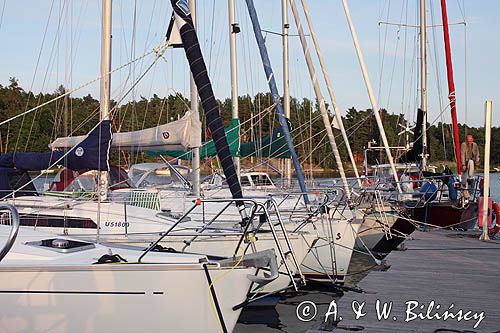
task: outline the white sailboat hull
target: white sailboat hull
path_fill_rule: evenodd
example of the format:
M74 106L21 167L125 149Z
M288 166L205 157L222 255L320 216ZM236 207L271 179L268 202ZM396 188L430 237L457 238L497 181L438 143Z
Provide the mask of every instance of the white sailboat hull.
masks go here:
M125 216L123 204L110 202L98 204L90 201L75 202L70 208L64 209L64 203L68 202L67 198L48 197L23 197L12 200L12 204L16 206L22 219L28 214L36 220L33 228L58 235L66 235L94 242L97 238L97 228L75 228L75 219L84 219L97 222L98 208L100 213L100 220L99 241L107 243L116 243L146 247L159 238L176 220L156 216L158 212L141 207L127 206ZM202 234L188 247L184 246L202 225L196 221L180 223L178 230L172 231L170 236L166 237L159 245L173 249L179 252L200 253L209 255L227 257L233 256L237 245L241 238L241 233L233 231L208 231ZM300 264L305 257L309 249L308 244L312 243L317 238L316 234L298 233L290 233L289 238L296 260ZM274 249L277 256L281 272L286 272L283 262L279 256L279 250L275 240L271 233L257 233L257 239L247 253L269 249ZM290 278L282 273L278 278L267 285L260 291L273 291L285 288L290 284ZM47 220L47 216L66 218L67 226L43 226L42 220ZM286 259L291 275L300 274L290 255ZM278 232L277 237L285 253L284 241L283 234ZM241 249L236 255L242 255ZM231 224L235 224L235 218Z
M310 279L335 281L339 283L343 283L347 274L355 242L357 237L357 233L361 225L359 222L354 222L345 219L341 220L331 220L323 216L322 219L316 222L316 231L319 238L311 247L301 266L303 274ZM311 223L304 229L312 233L314 229Z
M200 269L169 268L164 270L155 267L141 268L141 270L119 270L112 267L101 271L87 266L74 271L45 268L25 270L23 268L1 267L0 274L1 291L0 300L4 307L0 316L0 332L124 332L161 331L167 329L173 332L216 332L221 330L215 314L211 309L210 293L204 271ZM230 309L244 300L250 281L245 277L249 270L233 270L232 275L216 284L217 296L225 313L224 320L229 331L233 330L240 312Z
M210 284L202 263L206 261L205 256L151 252L143 259L143 263L137 263L137 259L144 252L87 243L80 249L62 250L36 243L41 241L53 239L54 235L37 232L21 227L14 246L0 263L0 301L4 306L0 316L0 332L123 332L162 331L166 330L178 332L216 332L221 330L210 291ZM241 311L231 309L244 301L251 282L247 276L255 273L255 267L219 267L211 264L208 269L226 328L232 332ZM107 254L118 254L129 262L97 264L98 259ZM5 244L10 227L0 226L0 240Z

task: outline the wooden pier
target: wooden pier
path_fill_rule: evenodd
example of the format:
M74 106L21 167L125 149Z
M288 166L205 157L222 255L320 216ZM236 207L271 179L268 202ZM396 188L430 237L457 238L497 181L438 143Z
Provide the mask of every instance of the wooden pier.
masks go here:
M484 242L478 240L478 235L470 232L445 231L415 232L411 239L405 242L406 251L393 251L386 259L386 264L391 267L385 271L372 271L357 285L366 292L362 293L347 292L337 303L338 317L343 317L334 332L361 330L365 332L439 332L445 333L454 332L500 332L500 240ZM464 316L468 312L469 321L450 318L446 320L436 318L436 313L441 315L452 306L449 312L455 314L462 308ZM378 320L376 308L377 299L382 309L384 302L388 306L392 301L392 310L386 319ZM352 307L353 301L355 305L365 303L362 312L367 314L356 320ZM479 316L484 310L484 319L474 328L479 319L470 319L474 315ZM412 306L411 300L418 302L418 307L407 313L407 306ZM405 321L419 314L427 318ZM434 300L434 309L427 310ZM307 332L319 332L313 330Z

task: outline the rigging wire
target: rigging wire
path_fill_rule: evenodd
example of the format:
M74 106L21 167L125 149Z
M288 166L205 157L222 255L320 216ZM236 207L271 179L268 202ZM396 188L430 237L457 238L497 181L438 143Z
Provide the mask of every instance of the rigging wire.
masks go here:
M468 133L468 128L466 124L468 124L468 68L467 63L468 65L467 52L467 24L465 23L463 27L464 27L464 121L465 135L469 134ZM466 22L465 19L465 3L463 3L463 12L464 22Z
M5 12L6 0L3 1L2 10L0 16L0 29L1 29L3 21L4 13Z
M396 63L398 57L398 53L400 41L400 27L397 28L396 35L397 36L393 59L392 69L391 74L389 86L389 90L387 98L386 109L390 111L390 99L392 91L394 77L395 73ZM400 19L400 23L402 22L404 7L404 3L401 9ZM398 124L399 122L399 117L398 119Z
M89 86L97 82L102 78L99 75L98 77L83 84L77 87L51 99L25 111L0 122L0 126L11 122L14 120L24 116L42 108L42 107L50 104L70 94L80 90ZM158 53L164 51L160 49L154 49L129 62L118 67L104 75L109 75L122 69L130 65L130 64L140 60L154 53Z
M35 68L35 71L33 75L32 80L28 94L27 102L26 103L25 110L28 108L30 96L30 93L33 89L33 87L41 57L42 52L44 48L46 38L49 25L51 19L55 1L53 0L50 7L49 12L45 26L44 32L41 44L39 51ZM20 137L20 132L16 141L15 148L16 151ZM22 128L24 123L24 116L20 127ZM4 5L5 7L5 3L4 1ZM2 14L3 16L3 12L2 10ZM8 139L7 137L7 141L8 143Z
M212 66L212 55L214 36L214 23L216 15L215 14L215 0L213 0L212 5L212 13L211 18L212 16L210 32L209 54L208 65L209 63L208 69L209 67L209 72L211 72Z
M403 57L403 64L402 81L401 88L402 86L401 97L401 109L400 113L404 113L404 103L405 97L406 73L406 69L407 47L407 41L408 29L404 28L404 36ZM405 22L408 22L408 0L405 0L403 4L405 8Z
M383 43L382 52L381 52L381 48L380 27L380 23L379 25L379 82L378 89L377 100L381 100L382 85L384 66L385 55L387 40L388 28L389 27L385 26L385 30ZM392 1L388 0L387 11L387 16L389 19L389 17L391 2ZM380 58L380 53L383 56L381 57Z

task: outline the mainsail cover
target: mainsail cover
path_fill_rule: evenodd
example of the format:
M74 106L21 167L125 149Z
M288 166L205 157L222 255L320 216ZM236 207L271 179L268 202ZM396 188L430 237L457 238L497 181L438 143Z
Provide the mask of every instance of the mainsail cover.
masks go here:
M232 156L231 156L224 128L208 74L191 16L187 0L170 0L174 11L174 17L176 25L179 30L186 55L192 75L196 84L205 114L206 122L211 132L218 156L233 198L242 198L242 190L236 172Z
M13 168L21 170L37 171L47 169L56 165L61 165L76 171L90 169L104 171L109 171L109 155L111 136L111 124L109 120L104 120L99 123L84 139L69 151L38 152L11 152L0 155L0 168Z
M239 135L240 124L239 119L232 119L230 125L224 129L229 146L230 152L232 156L240 156L239 143L240 136ZM145 150L146 153L151 156L167 155L173 157L184 160L192 160L192 152L190 151L187 152L182 150L168 150L159 150L155 151L149 150ZM200 159L204 159L210 157L216 156L217 154L216 148L213 140L209 140L202 143L199 149L199 153Z
M253 141L242 143L240 151L242 157L257 156L269 158L291 158L290 150L288 148L282 128L278 128L271 134L273 135L268 135L257 141Z
M145 150L155 152L159 152L169 150L178 150L185 151L194 147L201 141L201 123L197 117L195 117L193 111L187 111L181 119L165 124L154 127L136 131L116 133L112 135L111 147L115 149L121 149L131 151ZM67 149L76 145L83 140L86 136L77 136L73 137L65 137L57 139L48 146L53 150L62 149Z
M271 135L267 135L255 141L249 141L239 144L239 135L240 123L238 119L232 119L230 125L224 129L229 145L229 149L232 156L236 156L247 157L254 156L270 158L290 158L291 155L289 150L281 128L277 128ZM145 152L151 156L166 155L184 160L192 160L192 155L191 151L186 152L181 150L165 150L159 151L146 150ZM213 140L208 140L201 145L199 153L201 159L216 156L217 151ZM290 121L288 121L290 127Z

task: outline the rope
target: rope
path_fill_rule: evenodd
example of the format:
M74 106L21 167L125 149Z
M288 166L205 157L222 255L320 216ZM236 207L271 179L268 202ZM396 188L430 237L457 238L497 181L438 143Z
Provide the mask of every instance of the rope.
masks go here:
M20 191L30 184L31 184L36 180L44 175L45 174L41 173L34 178L20 187L10 193L8 193L0 199L1 200L3 200L12 195L12 196L16 193ZM67 151L57 160L46 169L48 169L52 168L57 165L61 161L71 152L78 146L73 146ZM101 122L99 122L90 130L92 131L99 126L100 126Z
M221 319L217 314L217 311L215 301L213 298L212 292L214 284L234 270L237 266L239 266L243 259L245 255L243 247L241 248L243 252L239 259L234 266L233 266L228 270L218 275L208 286L211 306L218 323L220 327L223 332L227 332L226 331L225 327L221 321L222 317ZM208 269L206 265L203 266L205 267L207 273L208 275Z
M37 106L3 121L0 122L0 126L31 113L43 107L63 98L92 84L100 80L103 76L102 75L90 81L89 81L74 89L68 91L52 99ZM103 75L109 75L124 68L125 67L130 65L154 53L159 52L155 49L139 57Z

